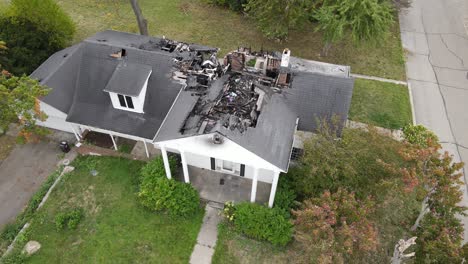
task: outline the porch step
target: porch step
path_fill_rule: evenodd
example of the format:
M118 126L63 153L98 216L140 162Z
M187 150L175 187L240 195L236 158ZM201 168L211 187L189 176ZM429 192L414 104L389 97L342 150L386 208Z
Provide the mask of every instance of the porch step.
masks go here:
M220 210L224 209L224 204L222 203L217 202L213 201L209 201L208 203L208 207L209 206L213 208L220 209Z

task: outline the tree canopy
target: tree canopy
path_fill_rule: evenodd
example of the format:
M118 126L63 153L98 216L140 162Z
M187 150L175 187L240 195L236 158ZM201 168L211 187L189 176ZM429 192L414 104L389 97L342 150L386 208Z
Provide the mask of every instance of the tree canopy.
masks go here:
M323 53L326 55L331 44L338 41L342 40L347 32L351 33L352 38L356 43L363 42L377 43L385 38L388 33L393 22L393 8L389 2L380 0L343 0L339 1L325 1L322 7L316 10L313 16L318 22L316 29L322 31L325 45Z
M5 71L0 72L0 127L4 129L11 123L19 119L19 122L22 127L21 135L26 140L32 139L32 136L36 134L43 134L44 130L36 126L36 120L44 120L46 117L44 113L40 110L38 98L47 94L49 89L39 84L38 81L26 76L16 77Z
M75 30L75 26L70 18L58 5L54 0L12 0L8 10L1 15L0 20L0 38L5 42L8 47L6 57L7 59L4 66L8 71L16 75L29 74L34 70L46 59L55 52L65 47L71 42Z

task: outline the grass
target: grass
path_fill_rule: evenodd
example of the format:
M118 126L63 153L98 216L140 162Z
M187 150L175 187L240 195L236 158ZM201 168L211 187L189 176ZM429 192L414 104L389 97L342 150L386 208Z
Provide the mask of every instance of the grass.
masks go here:
M377 126L394 129L399 129L412 122L412 113L408 90L407 86L370 80L356 79L349 115L350 120L366 123Z
M198 43L221 48L221 55L242 46L250 46L255 49L261 49L282 51L286 47L292 50L294 56L340 64L350 65L353 72L393 79L404 80L405 76L403 50L401 45L398 22L391 28L391 33L384 42L376 46L355 46L349 38L331 48L328 57L320 57L322 42L321 33L314 32L314 25L307 25L304 29L292 31L287 41L281 43L266 39L256 27L252 19L226 9L209 5L200 0L191 1L187 0L140 0L139 3L148 22L150 34L162 36L182 41ZM90 0L56 0L72 18L76 24L77 31L74 42L78 42L90 36L99 31L110 29L137 33L138 29L135 17L128 1L124 0L108 0L104 1ZM8 0L0 0L0 4L5 2Z
M217 264L264 263L287 263L294 259L294 263L302 263L297 251L291 250L293 246L281 247L276 247L266 242L262 242L247 238L234 232L224 221L218 225L218 239L212 261L213 264Z
M16 139L14 137L7 135L3 135L1 136L0 137L0 163L5 159L7 158L9 154L12 150L14 148Z
M30 263L180 263L187 263L194 246L203 216L202 211L189 219L172 218L167 215L151 212L140 206L137 200L136 193L138 186L138 174L143 162L111 157L79 157L74 163L76 170L65 176L53 192L44 207L36 213L26 236L22 241L35 240L42 244L41 250L26 261ZM66 229L58 232L55 223L55 215L73 208L84 208L84 216L76 230ZM92 167L98 171L98 176L92 176L89 172ZM15 249L17 253L21 245Z

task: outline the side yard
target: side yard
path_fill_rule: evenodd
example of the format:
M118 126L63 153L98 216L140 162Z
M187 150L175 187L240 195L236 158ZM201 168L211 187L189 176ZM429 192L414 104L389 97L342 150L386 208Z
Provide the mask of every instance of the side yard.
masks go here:
M223 54L244 45L257 49L276 50L280 51L287 47L292 50L294 56L310 59L348 65L352 66L352 72L393 79L404 80L405 74L403 50L401 46L398 22L394 25L390 34L385 42L377 46L355 46L349 38L334 46L327 57L320 57L322 42L321 32L314 32L314 25L307 25L303 29L291 32L289 39L282 43L266 39L256 27L252 20L240 14L221 8L209 5L202 0L189 1L185 0L166 1L162 0L139 0L140 6L148 22L151 35L162 35L182 41L198 43L221 48L221 53ZM78 1L68 0L59 0L57 1L72 18L76 24L77 32L75 36L75 43L99 31L110 29L132 32L138 32L136 21L130 5L127 1L107 1L85 0ZM0 7L5 4L9 0L0 0Z
M368 124L393 129L399 129L407 125L412 123L412 112L409 95L408 88L407 86L377 81L360 79L356 79L349 115L349 119Z
M33 216L30 227L15 249L17 254L28 240L38 241L42 247L38 252L25 261L31 263L113 263L117 262L126 263L156 263L187 263L196 241L197 235L204 215L201 210L189 219L178 218L162 213L156 213L143 208L137 200L137 195L140 169L146 163L121 158L109 157L94 157L88 156L77 158L72 165L76 167L75 171L65 175L56 187L45 205ZM83 212L83 216L76 229L66 228L60 231L56 225L56 219L59 214L75 209ZM97 176L92 176L91 170L97 171Z

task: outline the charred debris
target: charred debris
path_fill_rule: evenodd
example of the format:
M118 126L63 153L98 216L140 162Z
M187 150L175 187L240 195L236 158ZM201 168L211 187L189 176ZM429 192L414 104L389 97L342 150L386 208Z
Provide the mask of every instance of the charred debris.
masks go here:
M240 48L227 54L222 61L217 59L217 49L164 39L157 42L143 44L140 48L148 50L163 50L174 54L175 67L172 78L185 85L184 90L194 96L198 96L197 101L180 129L181 134L204 134L218 131L222 128L243 133L249 129L256 127L258 119L273 93L280 93L285 89L289 88L293 77L290 67L290 51L286 48L283 53L271 52L253 52L247 48ZM219 79L223 79L223 84L217 83L217 88L212 85Z

